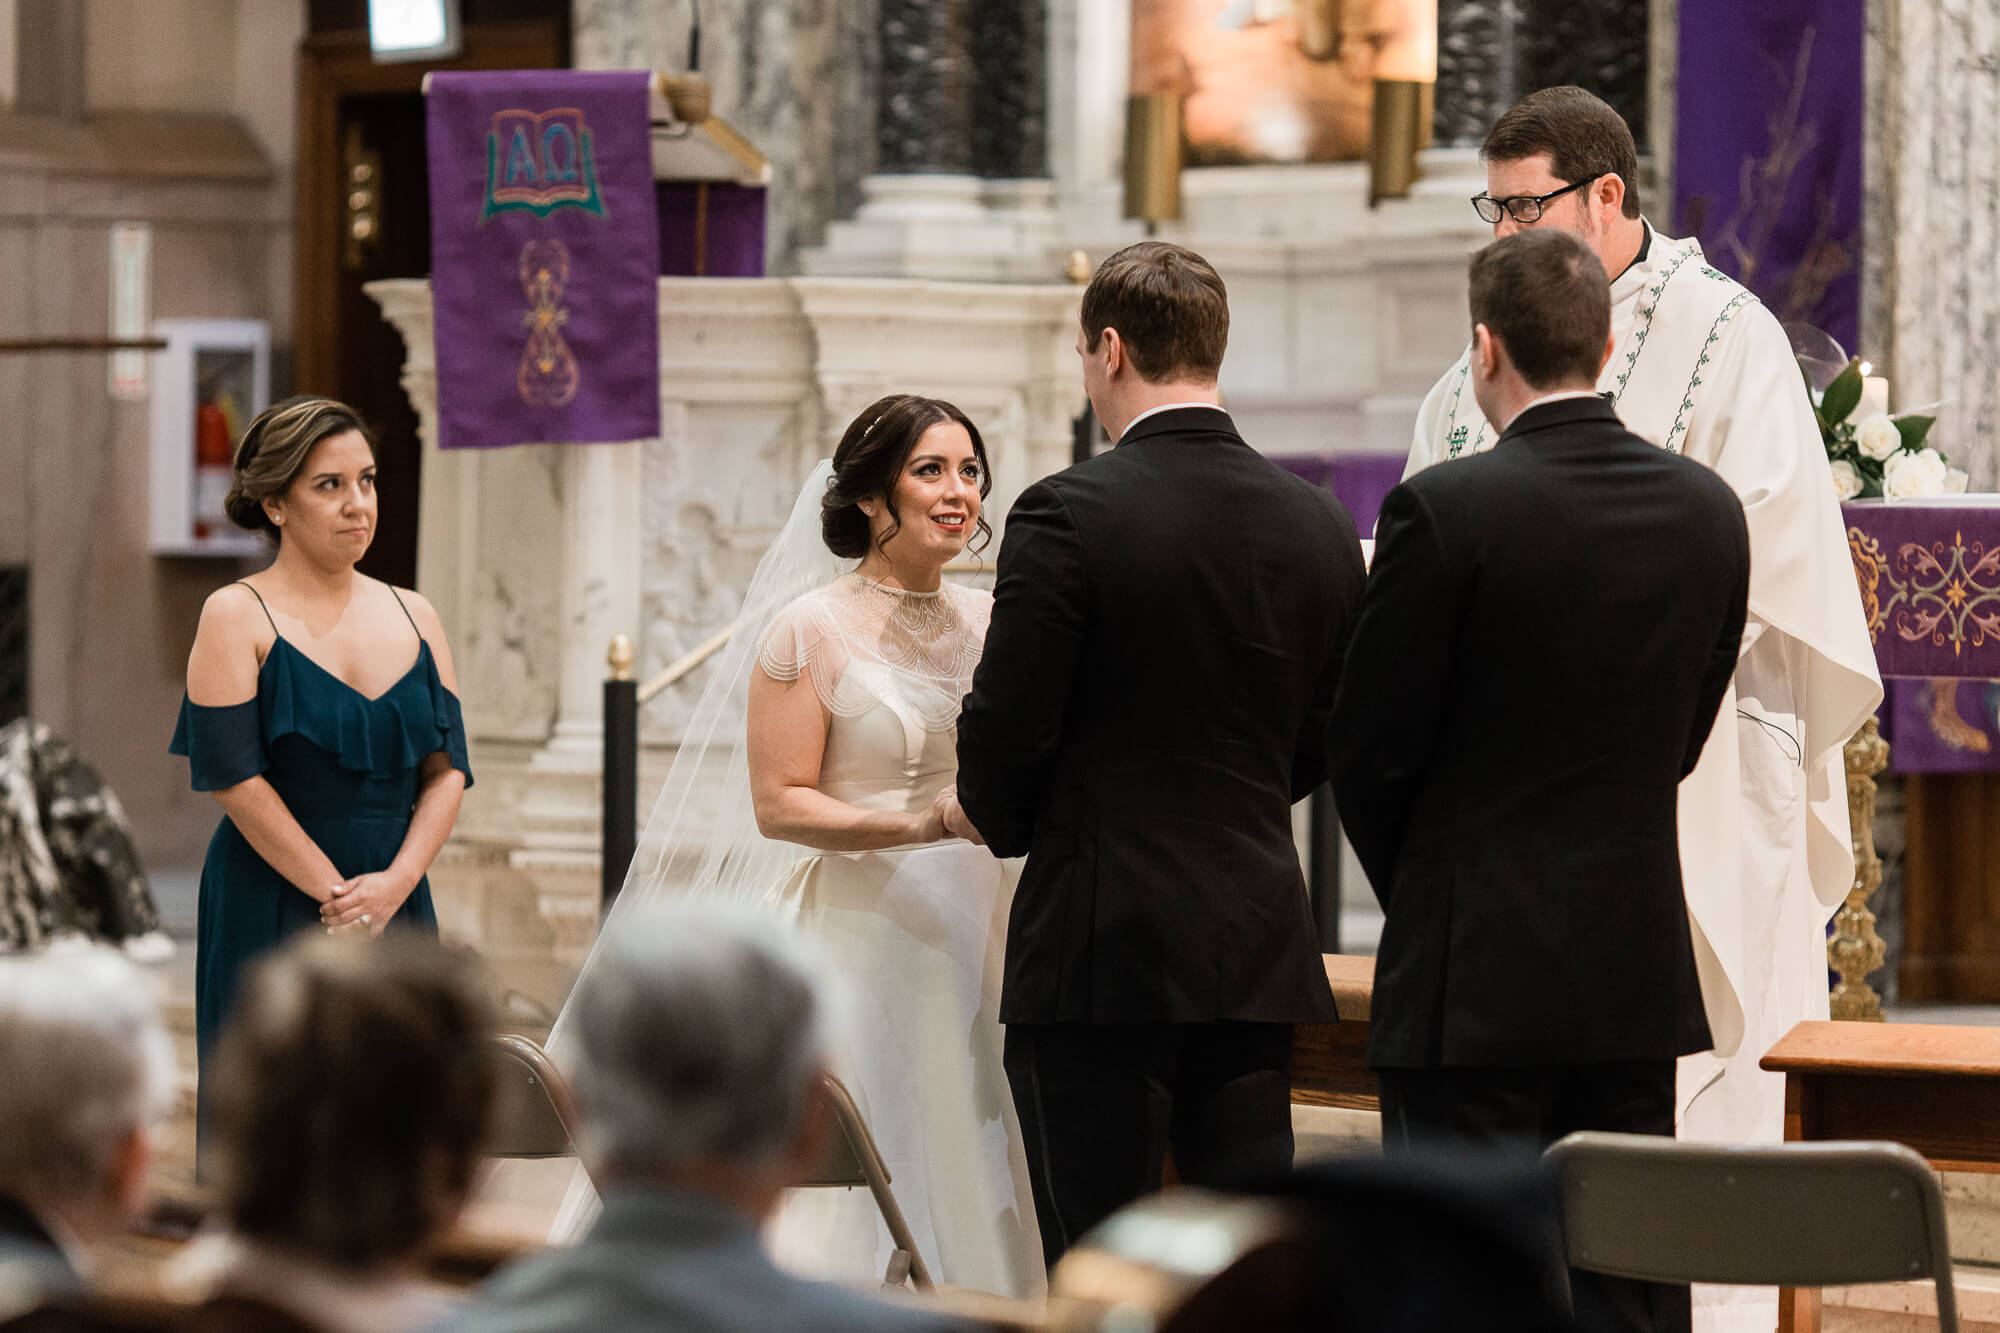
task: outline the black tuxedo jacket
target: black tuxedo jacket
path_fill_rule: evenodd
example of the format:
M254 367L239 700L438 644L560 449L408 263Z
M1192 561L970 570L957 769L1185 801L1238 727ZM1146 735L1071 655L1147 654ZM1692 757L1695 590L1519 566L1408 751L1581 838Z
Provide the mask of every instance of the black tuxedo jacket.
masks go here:
M1291 828L1290 807L1324 780L1323 730L1365 576L1353 522L1331 494L1284 471L1248 447L1219 408L1168 410L1133 425L1115 449L1028 487L1008 515L986 648L958 726L960 801L998 856L1028 856L1009 919L1001 1020L1012 1023L1299 1022L1334 1018Z
M1677 851L1676 786L1699 758L1735 665L1745 621L1750 546L1740 500L1720 477L1625 430L1607 402L1593 396L1542 405L1518 416L1488 453L1425 470L1389 493L1378 524L1375 562L1328 733L1330 771L1345 829L1386 912L1372 999L1370 1063L1379 1068L1550 1065L1678 1057L1712 1045L1698 985Z

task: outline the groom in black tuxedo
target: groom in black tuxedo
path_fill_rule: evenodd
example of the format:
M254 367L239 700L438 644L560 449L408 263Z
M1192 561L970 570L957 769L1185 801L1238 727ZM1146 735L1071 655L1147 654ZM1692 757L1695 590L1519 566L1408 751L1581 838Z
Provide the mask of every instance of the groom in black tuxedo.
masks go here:
M1504 238L1471 261L1472 390L1499 437L1491 451L1424 469L1386 497L1373 570L1328 734L1328 755L1341 817L1385 912L1372 1004L1369 1063L1378 1071L1386 1152L1538 1151L1573 1130L1674 1133L1676 1057L1710 1048L1678 858L1677 786L1699 759L1736 664L1745 625L1750 549L1742 502L1716 473L1633 435L1595 388L1611 348L1609 284L1595 254L1566 231L1540 228ZM1578 1273L1572 1282L1579 1327L1594 1330L1688 1328L1688 1291Z
M1118 447L1027 488L1008 515L986 648L958 726L959 794L964 814L997 855L1029 857L1011 910L1002 999L1006 1068L1022 1125L1046 1259L1051 1263L1103 1216L1159 1186L1169 1144L1182 1181L1206 1185L1291 1165L1289 1058L1292 1024L1336 1019L1292 836L1291 807L1325 779L1322 736L1365 576L1354 524L1334 497L1268 462L1239 436L1216 391L1229 326L1225 286L1204 258L1179 246L1147 241L1106 259L1083 296L1078 347L1088 399Z

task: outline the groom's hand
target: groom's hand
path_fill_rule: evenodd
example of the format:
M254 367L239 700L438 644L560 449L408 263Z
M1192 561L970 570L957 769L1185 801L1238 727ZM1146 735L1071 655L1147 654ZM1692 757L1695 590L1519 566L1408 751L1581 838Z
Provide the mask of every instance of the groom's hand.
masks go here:
M951 795L945 811L945 827L949 835L962 838L976 845L985 846L985 840L971 822L957 799L954 791Z

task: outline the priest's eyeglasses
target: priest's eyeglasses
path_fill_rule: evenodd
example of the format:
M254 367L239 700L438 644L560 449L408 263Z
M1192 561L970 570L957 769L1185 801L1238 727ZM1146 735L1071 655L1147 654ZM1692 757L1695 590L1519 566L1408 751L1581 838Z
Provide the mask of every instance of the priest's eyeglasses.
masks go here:
M1602 178L1600 174L1537 196L1518 196L1495 198L1483 192L1471 198L1471 202L1480 218L1488 224L1499 224L1503 215L1503 210L1521 224L1531 224L1540 220L1547 203L1561 196L1583 188Z

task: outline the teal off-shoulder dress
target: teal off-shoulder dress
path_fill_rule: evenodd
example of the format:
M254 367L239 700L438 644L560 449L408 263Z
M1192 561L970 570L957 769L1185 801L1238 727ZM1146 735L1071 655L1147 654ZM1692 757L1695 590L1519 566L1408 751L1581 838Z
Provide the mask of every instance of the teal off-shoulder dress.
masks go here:
M169 752L188 757L195 791L218 791L262 774L343 878L385 870L398 854L412 819L423 760L440 752L472 782L459 699L442 683L431 650L411 619L416 659L396 684L370 699L326 670L278 633L259 671L256 696L237 705L206 707L184 700ZM247 964L298 932L320 927L320 904L269 866L225 815L208 846L199 888L197 953L198 1129L205 1132L209 1062ZM437 923L427 879L420 881L386 928L437 932Z

